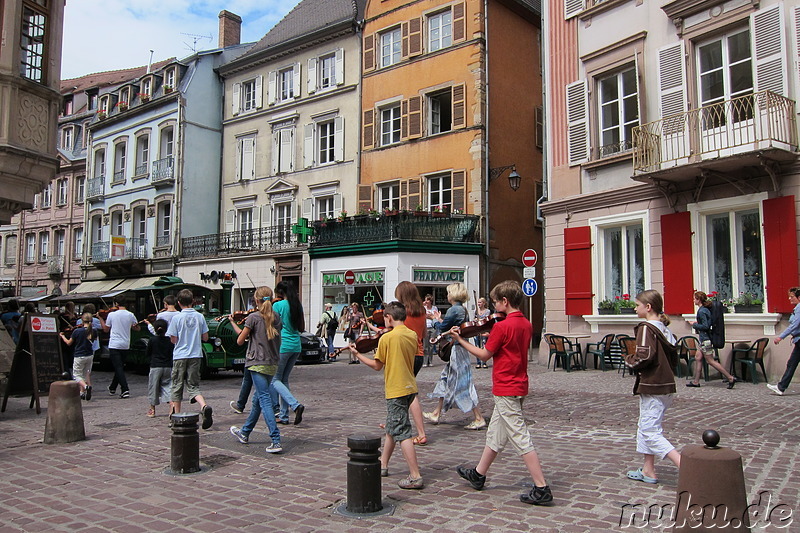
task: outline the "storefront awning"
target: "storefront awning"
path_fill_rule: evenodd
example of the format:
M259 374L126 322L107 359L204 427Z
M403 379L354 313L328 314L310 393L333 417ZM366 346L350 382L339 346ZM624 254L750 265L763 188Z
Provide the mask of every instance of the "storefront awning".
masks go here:
M151 286L161 278L158 276L151 276L149 277L141 277L125 279L120 283L113 287L114 292L118 294L125 291L138 289L144 287Z
M21 302L40 302L48 299L54 296L55 295L49 294L38 296L26 298L19 298L18 301Z
M116 287L120 283L120 279L110 279L108 280L103 280L87 281L82 283L68 294L71 295L75 295L89 293L105 293L109 292Z

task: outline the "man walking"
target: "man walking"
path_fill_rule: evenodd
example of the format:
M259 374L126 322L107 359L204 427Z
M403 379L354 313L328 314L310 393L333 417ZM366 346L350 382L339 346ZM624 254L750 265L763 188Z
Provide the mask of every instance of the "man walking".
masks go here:
M118 309L108 314L105 322L100 321L104 332L110 332L109 343L109 353L114 372L114 376L108 390L110 395L115 395L118 384L121 390L120 399L129 398L130 394L124 368L128 353L130 349L131 330L139 331L140 327L134 314L126 309L127 300L123 298L115 298L114 303Z

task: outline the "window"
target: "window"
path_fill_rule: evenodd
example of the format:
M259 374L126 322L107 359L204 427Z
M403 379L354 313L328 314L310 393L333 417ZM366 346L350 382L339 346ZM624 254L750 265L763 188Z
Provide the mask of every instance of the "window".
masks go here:
M636 74L635 68L632 67L618 73L603 78L598 81L600 142L600 158L632 149L633 128L639 124L639 111Z
M120 91L120 95L119 100L117 104L117 106L123 105L127 105L129 104L131 100L130 95L130 88L125 88Z
M318 65L319 73L318 88L323 89L333 87L337 84L336 73L336 54L331 54L320 57Z
M92 90L86 91L87 97L87 109L92 110L97 109L98 103L98 93L96 89Z
M730 122L738 122L753 118L753 104L751 98L730 106L715 105L753 92L753 76L749 28L741 31L723 36L711 41L698 45L697 50L699 101L701 107L713 106L703 110L702 125L704 130L721 127Z
M431 134L436 134L452 130L452 92L450 88L444 91L435 93L428 96L429 112L430 119L429 130Z
M105 149L95 151L94 164L94 177L105 177Z
M237 157L236 180L249 180L255 178L255 143L256 139L255 135L248 135L237 139Z
M175 71L174 67L165 71L163 84L165 88L174 89L176 85L175 81L176 81Z
M81 177L76 178L76 194L75 203L83 203L85 198L85 192L86 178L83 176L79 176Z
M397 182L392 184L382 185L378 187L380 209L382 210L389 209L391 210L400 208L400 186Z
M49 185L43 189L41 196L41 208L50 208L52 201L52 184L47 184Z
M136 140L136 145L135 176L140 176L148 174L149 160L149 135L139 135Z
M5 240L5 258L4 256L5 265L11 266L16 264L17 248L17 235L8 235Z
M111 236L124 236L123 225L123 214L122 210L118 210L111 213Z
M634 295L638 294L645 289L644 241L642 224L639 222L626 225L602 228L600 237L602 245L603 299L613 299L624 294Z
M286 101L295 97L294 76L294 68L287 68L282 70L278 71L278 101Z
M291 230L292 220L292 214L291 203L282 203L274 206L273 213L273 224L276 228L276 237L279 244L286 244L291 242L292 238Z
M102 215L98 215L91 216L91 240L92 244L102 242Z
M57 205L65 205L68 203L68 199L69 183L67 179L62 179L57 181Z
M62 115L68 116L73 114L74 104L73 95L66 95L63 100Z
M320 165L335 161L335 144L334 121L333 120L317 124L318 137L319 157L318 159Z
M101 97L99 103L98 112L104 113L108 113L110 108L110 100L108 96L103 96L105 97Z
M152 95L152 81L149 77L142 80L140 88L141 89L140 98L143 94L146 98Z
M157 239L156 246L168 246L170 241L171 221L171 204L168 202L163 202L159 204L157 214Z
M160 158L170 157L173 155L174 141L173 127L168 127L161 130L160 149Z
M254 79L241 83L241 111L249 111L256 108L256 83Z
M48 258L49 252L49 236L50 236L48 232L44 232L39 234L39 262L46 262Z
M133 213L133 218L132 237L135 239L139 239L139 245L143 244L147 237L147 227L146 210L144 206L134 208Z
M126 161L126 150L127 146L125 142L115 145L114 156L114 173L112 183L124 183L125 179Z
M281 127L273 130L273 151L272 155L273 161L273 174L292 172L294 167L294 127Z
M57 230L55 233L55 246L54 255L58 257L65 257L65 230Z
M73 132L73 127L67 127L62 130L62 149L67 150L72 150L74 141Z
M452 42L452 12L447 10L428 17L428 50L432 52L444 48L451 46Z
M401 28L397 28L380 34L381 51L380 67L387 67L399 62L401 58Z
M20 57L21 65L20 72L21 76L40 83L45 82L43 68L44 62L46 35L46 25L47 19L46 14L38 10L36 6L25 3L22 8L22 22L20 42Z
M452 186L451 173L429 177L427 181L428 193L428 205L432 208L438 208L442 210L449 210L452 206Z
M764 265L762 253L760 212L758 208L745 209L706 215L703 226L705 241L704 251L707 255L706 275L709 283L709 290L717 291L720 298L727 299L739 296L741 292L751 293L758 299L764 300Z
M36 257L35 253L36 247L36 239L35 234L26 234L26 242L25 259L26 263L33 263Z
M318 219L323 220L326 218L332 219L336 216L334 204L334 196L324 196L315 198L315 210Z
M401 118L400 105L396 105L391 107L385 108L380 111L381 125L381 145L384 146L400 142L401 126Z
M76 228L73 233L73 244L74 242L73 257L74 259L78 259L82 258L83 252L83 228Z

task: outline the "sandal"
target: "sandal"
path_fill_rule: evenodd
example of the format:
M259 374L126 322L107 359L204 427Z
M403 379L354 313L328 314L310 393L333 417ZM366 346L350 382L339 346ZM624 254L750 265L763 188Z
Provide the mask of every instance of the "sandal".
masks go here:
M637 470L629 471L627 473L627 477L630 479L645 482L643 483L654 484L658 483L658 479L647 476L643 473L642 468L638 468Z
M148 409L147 416L151 418L152 418L156 416L154 407L152 407Z
M412 442L414 445L418 445L423 446L427 445L427 437L425 436L415 436L417 437L413 437Z

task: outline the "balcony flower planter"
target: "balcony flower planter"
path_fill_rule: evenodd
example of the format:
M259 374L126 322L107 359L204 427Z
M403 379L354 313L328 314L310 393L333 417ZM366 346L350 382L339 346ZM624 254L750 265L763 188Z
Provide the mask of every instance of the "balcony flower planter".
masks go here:
M118 108L120 112L124 112L128 110L128 106L126 105L119 105Z
M383 212L384 216L395 216L399 214L400 213L396 210L384 210Z
M169 86L164 86L164 92L165 94L169 94L174 91L173 87Z
M428 215L428 213L427 211L417 210L418 211L414 211L413 214L414 216L423 217Z
M734 305L734 309L735 313L762 313L762 305Z
M613 315L617 314L617 310L618 309L598 308L598 314L601 315Z
M619 311L620 311L620 314L625 314L634 315L636 314L635 309L634 307L621 307Z
M449 214L445 212L437 211L432 212L432 214L433 218L444 218L449 216Z
M97 117L99 120L103 120L107 118L107 113L103 112L99 112L98 114L97 112Z

